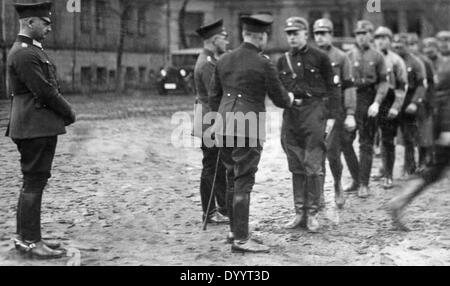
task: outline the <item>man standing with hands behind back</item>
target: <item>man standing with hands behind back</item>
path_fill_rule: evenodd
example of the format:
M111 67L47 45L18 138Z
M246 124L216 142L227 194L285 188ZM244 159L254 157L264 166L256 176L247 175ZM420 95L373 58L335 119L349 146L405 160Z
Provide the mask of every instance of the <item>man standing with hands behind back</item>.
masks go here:
M21 156L21 168L23 175L23 185L21 189L17 211L17 237L14 241L17 250L29 254L33 257L43 259L60 258L64 253L59 248L59 243L52 242L43 240L41 236L41 205L43 192L51 175L51 169L57 143L57 136L66 133L65 127L75 122L75 114L70 105L61 95L57 81L56 68L43 49L41 42L51 30L51 1L33 4L14 4L20 19L20 32L8 55L7 65L9 80L9 93L12 97L12 105L10 119L6 135L12 138Z

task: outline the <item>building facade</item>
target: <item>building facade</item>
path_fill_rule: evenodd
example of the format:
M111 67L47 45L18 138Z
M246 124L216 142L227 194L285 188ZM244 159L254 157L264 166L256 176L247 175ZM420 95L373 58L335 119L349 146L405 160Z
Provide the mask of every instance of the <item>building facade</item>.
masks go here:
M396 32L415 32L424 37L434 35L437 31L450 28L450 0L59 0L54 0L54 20L53 31L44 44L46 50L55 61L62 87L67 92L84 92L113 90L116 82L117 58L121 32L124 36L122 67L124 83L129 87L146 88L151 86L159 69L170 64L170 53L181 49L201 47L202 41L195 32L198 27L217 18L223 18L230 37L230 48L236 47L242 42L240 16L257 12L272 14L275 20L270 39L268 53L277 53L288 48L283 31L284 21L291 16L303 16L312 24L317 19L323 17L331 18L335 26L335 36L345 38L352 37L353 26L359 19L369 19L376 25L386 25ZM2 0L1 11L4 16L5 41L1 47L6 50L11 47L19 29L18 19L13 6L14 2L27 3L38 2L38 0ZM81 11L73 13L66 8L69 1L79 1ZM379 3L380 12L370 11L367 7L368 3Z

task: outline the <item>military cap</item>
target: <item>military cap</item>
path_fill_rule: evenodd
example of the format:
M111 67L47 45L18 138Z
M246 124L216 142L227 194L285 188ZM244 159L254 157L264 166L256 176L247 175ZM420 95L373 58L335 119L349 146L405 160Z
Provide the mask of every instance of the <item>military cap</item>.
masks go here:
M204 39L208 39L217 34L221 34L226 36L227 34L224 27L223 26L223 21L224 20L220 19L219 20L206 24L202 26L196 30L197 34Z
M388 28L384 26L381 26L377 28L374 34L375 37L381 37L385 36L390 38L391 40L393 36L393 35L392 31Z
M44 20L49 23L51 23L51 12L52 2L41 2L39 3L23 4L19 3L15 3L14 6L19 16L19 19L21 19L33 17L38 17Z
M245 31L257 33L261 33L268 32L270 27L273 22L273 17L267 14L252 14L254 15L245 16L241 16L241 20L243 24L243 28Z
M439 40L449 40L450 38L450 31L441 31L437 33L436 38Z
M393 42L396 43L408 44L408 41L409 37L407 33L398 33L393 36Z
M423 40L423 43L424 47L428 47L427 48L431 47L435 47L437 50L439 47L438 42L436 38L432 37L428 37Z
M299 17L291 17L286 20L286 23L284 31L288 32L289 31L306 30L308 31L309 30L309 26L308 22L305 18Z
M410 45L417 44L420 42L419 36L415 33L410 33L408 38L408 42Z
M354 32L354 33L363 32L369 32L369 33L373 32L374 28L373 24L370 21L366 20L361 20L357 22L356 25Z
M322 18L317 20L316 20L313 27L313 32L333 32L334 27L332 22L328 19L326 18Z

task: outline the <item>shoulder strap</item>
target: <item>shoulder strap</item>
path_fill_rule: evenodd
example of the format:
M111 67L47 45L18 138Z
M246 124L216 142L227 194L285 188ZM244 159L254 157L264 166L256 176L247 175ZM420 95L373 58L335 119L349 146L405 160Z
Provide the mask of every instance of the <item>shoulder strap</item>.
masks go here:
M286 51L285 55L287 62L288 65L290 70L292 73L292 77L294 80L297 76L297 75L294 70L293 67L292 62L288 51L287 53Z

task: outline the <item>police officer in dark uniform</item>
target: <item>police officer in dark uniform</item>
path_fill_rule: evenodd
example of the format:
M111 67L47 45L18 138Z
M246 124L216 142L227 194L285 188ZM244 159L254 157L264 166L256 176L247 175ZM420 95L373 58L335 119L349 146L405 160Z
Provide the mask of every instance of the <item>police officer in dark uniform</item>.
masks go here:
M359 164L354 150L352 144L345 144L343 151L347 164L353 179L353 183L346 191L353 191L358 190L358 195L361 199L369 197L369 184L373 158L373 149L377 125L376 118L378 115L380 106L385 98L387 94L388 89L386 64L382 55L371 46L374 29L372 23L366 20L357 21L355 32L357 45L348 54L353 67L355 82L357 89L357 108L356 115L357 127L360 139L360 160ZM357 134L353 134L352 142L355 138Z
M425 55L421 53L419 43L419 38L417 34L413 33L408 35L408 42L409 50L423 62L426 70L426 94L424 100L420 106L418 111L419 147L419 171L421 171L434 160L434 132L433 134L434 126L433 117L435 105L434 90L434 81L435 73L433 65L430 59L428 59Z
M41 42L51 30L51 2L33 4L14 4L20 19L20 32L8 55L7 65L9 80L9 92L12 97L12 105L10 119L6 135L12 138L21 156L21 168L23 175L23 185L21 189L17 212L17 237L15 241L16 248L22 252L26 252L37 258L45 259L62 257L63 252L57 249L60 244L43 240L41 236L41 204L43 192L48 180L51 176L51 168L57 142L57 136L66 133L65 127L75 122L75 115L70 105L61 95L57 81L56 68L43 49Z
M408 176L414 174L417 170L417 166L415 158L415 147L417 146L418 128L418 124L417 119L419 106L423 104L425 99L427 83L426 82L426 71L423 62L409 51L408 42L408 34L404 33L394 35L393 42L393 48L404 60L407 67L408 77L408 88L402 110L400 114L400 128L402 132L405 149L404 166L404 174Z
M325 157L325 133L331 131L336 122L341 104L333 80L334 74L330 59L324 52L307 44L309 25L305 19L300 17L292 17L286 20L285 32L291 49L278 60L278 68L282 82L286 88L294 93L295 98L302 101L302 105L284 110L281 138L283 148L287 156L289 169L293 177L294 206L296 214L292 221L285 225L286 228L306 227L310 232L317 232L320 226L318 219L320 200L324 174L323 167L323 161ZM327 110L326 100L330 100L331 110Z
M378 124L381 130L382 152L382 169L381 174L384 179L383 188L388 189L393 187L393 174L396 155L395 139L399 125L398 118L405 98L408 81L406 64L400 56L391 50L391 43L393 36L392 32L388 27L379 26L375 32L375 45L377 50L382 53L386 64L388 75L389 91L384 101L382 102L378 118Z
M394 226L400 230L407 231L408 229L401 220L403 214L403 210L420 194L431 185L440 180L445 178L450 166L450 65L437 71L437 82L435 88L436 95L442 99L441 103L437 108L437 119L435 125L437 133L435 145L436 156L434 162L416 177L412 178L406 185L402 194L398 195L390 201L388 205L392 216Z
M227 215L226 198L226 170L222 162L218 159L219 149L215 146L207 146L203 140L204 133L211 125L203 123L203 116L209 112L208 95L211 79L217 60L221 54L225 53L228 42L227 39L227 34L223 26L223 20L219 20L201 27L197 31L204 41L204 48L198 58L194 71L194 77L197 93L194 118L194 130L193 135L202 138L202 144L201 149L203 153L203 167L201 175L200 188L201 200L203 212L203 221L207 216L208 222L219 223L228 223L228 218L223 215ZM206 214L210 198L211 202L208 215ZM216 208L216 199L217 203L218 208ZM212 189L214 182L214 191Z
M217 64L212 81L209 102L212 110L219 112L213 127L217 142L221 149L223 160L230 178L228 191L232 193L233 203L229 211L229 215L231 223L231 236L229 240L233 240L232 251L253 252L269 252L268 248L261 243L251 239L249 231L249 216L250 196L255 180L255 176L263 148L265 124L265 99L266 93L276 106L283 108L291 107L295 98L284 89L280 81L275 67L269 59L260 54L267 44L268 38L268 32L273 20L271 16L262 14L242 17L244 43L233 51L222 56Z
M322 51L326 53L330 59L334 73L333 82L338 91L340 105L338 114L335 125L330 134L326 143L327 149L327 156L332 174L334 178L335 196L335 201L338 208L342 208L345 203L345 198L343 192L341 181L343 166L341 160L341 152L342 144L345 144L345 136L348 131L353 132L356 128L355 114L356 106L356 90L354 86L354 81L351 64L346 54L332 44L333 32L333 23L327 18L317 20L314 24L313 29L316 43ZM323 168L325 173L325 164ZM323 193L320 195L323 197Z

